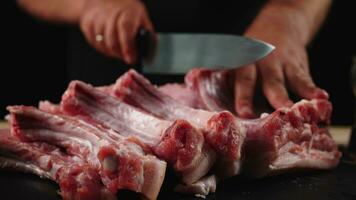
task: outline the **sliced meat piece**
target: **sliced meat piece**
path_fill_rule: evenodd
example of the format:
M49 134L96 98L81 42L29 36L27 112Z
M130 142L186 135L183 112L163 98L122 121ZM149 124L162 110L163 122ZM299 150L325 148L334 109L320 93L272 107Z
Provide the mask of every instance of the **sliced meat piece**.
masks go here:
M140 146L135 143L119 137L115 133L116 141L109 136L114 134L110 131L71 117L52 114L39 110L33 107L19 106L10 106L8 109L11 115L10 121L12 134L24 141L31 142L46 142L64 148L68 154L77 156L90 164L90 166L99 171L103 183L113 193L121 189L128 189L140 193L149 199L155 199L157 196L164 178L166 163L151 155L147 155Z
M198 180L206 174L214 163L215 157L214 151L206 144L202 133L184 120L177 120L173 122L163 120L140 110L121 101L89 85L79 81L73 81L65 93L62 98L61 107L66 114L79 117L90 122L100 123L103 127L109 128L128 138L136 137L142 143L150 147L157 156L174 165L174 169L182 176L182 180L187 184L192 183Z
M21 142L16 138L11 135L9 130L0 130L0 168L4 168L14 170L36 174L42 178L46 178L54 181L58 183L60 187L60 194L64 200L85 199L91 200L104 199L116 199L115 195L107 190L101 182L100 177L96 169L95 169L79 158L74 156L70 156L63 153L58 148L45 143L40 143L36 142L32 143Z
M112 89L111 94L121 100L142 110L152 114L163 119L173 121L179 119L184 119L203 131L205 138L208 142L221 156L222 160L223 172L231 172L231 174L225 174L228 176L236 175L239 171L240 155L241 148L244 138L244 131L236 124L234 116L229 112L225 111L221 112L211 112L198 109L194 109L179 103L169 96L161 92L146 79L135 71L134 70L130 70L118 79L116 83ZM225 170L228 165L229 170Z

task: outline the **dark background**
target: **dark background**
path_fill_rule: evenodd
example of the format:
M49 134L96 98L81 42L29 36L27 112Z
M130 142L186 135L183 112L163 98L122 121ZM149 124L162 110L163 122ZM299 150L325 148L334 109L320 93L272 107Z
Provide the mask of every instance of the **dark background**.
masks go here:
M0 87L1 91L0 106L0 117L6 114L5 106L14 104L37 105L39 100L47 99L54 102L58 102L67 85L68 81L66 69L67 50L68 46L67 40L68 32L71 27L46 23L33 18L24 13L16 6L15 1L7 1L2 8L1 16L2 22L0 35L1 41L1 70ZM354 100L352 94L349 73L352 62L352 55L356 55L355 44L355 31L350 29L355 26L355 18L353 17L354 7L351 5L352 1L334 1L331 11L325 24L315 39L310 46L309 51L311 71L314 79L317 84L329 92L334 106L333 121L336 124L351 124L353 121Z

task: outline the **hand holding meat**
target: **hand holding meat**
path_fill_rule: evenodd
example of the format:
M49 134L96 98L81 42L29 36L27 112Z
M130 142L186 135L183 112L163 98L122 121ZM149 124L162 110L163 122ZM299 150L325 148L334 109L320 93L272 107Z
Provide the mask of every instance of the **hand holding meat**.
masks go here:
M255 84L258 73L261 77L263 91L270 104L275 108L285 107L289 107L293 104L288 95L288 89L303 98L310 99L318 97L328 98L327 97L326 93L315 85L309 72L309 68L306 49L305 45L292 37L289 33L273 30L267 30L263 27L264 31L260 30L259 24L255 27L246 33L247 36L257 38L270 43L274 45L277 48L269 55L255 64L247 67L247 69L242 68L236 71L236 99L237 103L236 108L237 112L242 116L244 116L252 114L252 101ZM279 27L270 27L266 29L279 29ZM249 109L243 108L248 105Z
M108 56L120 58L128 64L132 64L136 61L135 36L141 26L150 32L154 33L153 27L150 20L145 7L140 1L136 0L88 0L85 4L80 19L80 27L88 42L98 51Z
M323 14L328 6L328 0L322 0L320 4L307 2L301 3L296 1L284 2L272 1L266 5L258 16L245 33L245 36L259 39L272 44L276 47L275 51L263 59L253 65L236 70L235 93L235 107L238 114L242 117L253 117L253 109L252 101L256 84L257 76L261 76L263 92L271 105L276 109L284 106L289 107L293 104L288 95L288 89L301 97L306 99L319 98L328 98L327 93L315 85L310 74L309 69L306 47L323 18ZM321 14L315 16L313 11L320 11Z

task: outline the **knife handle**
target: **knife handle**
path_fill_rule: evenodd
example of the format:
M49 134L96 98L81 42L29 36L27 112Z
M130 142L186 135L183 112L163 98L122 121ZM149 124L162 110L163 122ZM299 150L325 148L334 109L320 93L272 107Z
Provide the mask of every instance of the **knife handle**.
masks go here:
M144 28L141 27L138 32L136 38L136 45L137 57L137 61L135 65L135 69L140 72L142 72L143 64L144 60L145 60L149 61L152 57L152 54L154 50L154 42L152 36L152 34Z

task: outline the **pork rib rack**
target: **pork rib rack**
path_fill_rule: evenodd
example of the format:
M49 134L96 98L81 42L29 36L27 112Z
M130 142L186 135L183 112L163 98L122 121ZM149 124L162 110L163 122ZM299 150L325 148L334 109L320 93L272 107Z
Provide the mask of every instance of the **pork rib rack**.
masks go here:
M66 116L56 115L39 110L33 107L19 106L11 106L7 108L10 112L11 133L22 141L27 142L44 142L64 148L69 155L76 156L87 162L90 166L98 171L100 175L102 183L108 188L110 192L114 193L118 190L123 189L131 190L140 193L147 199L155 199L159 193L165 174L166 163L151 155L147 155L139 145L123 138L113 134L110 130L106 130L78 119ZM115 140L111 138L115 136Z
M341 155L335 142L332 138L327 128L323 127L329 123L331 108L331 104L327 100L319 99L315 99L310 101L303 100L295 104L290 108L281 108L270 114L263 115L260 119L250 120L237 119L240 126L245 128L246 132L246 138L244 146L245 165L244 169L251 174L258 177L292 170L305 169L327 169L335 167L339 162Z
M179 103L169 96L161 92L146 79L135 71L134 70L130 70L118 79L114 86L111 86L111 95L129 104L163 119L173 121L179 119L183 119L191 123L203 132L206 140L212 146L222 159L218 163L222 165L223 169L218 171L225 173L224 176L230 176L238 174L239 170L242 144L244 139L244 133L235 122L235 118L229 111L217 112L212 112L190 108Z
M102 91L80 81L72 81L62 98L61 104L61 108L64 113L81 118L89 122L94 122L100 124L104 127L112 129L124 137L132 138L133 136L153 150L154 154L172 164L177 172L182 175L183 182L187 184L194 183L206 174L209 170L214 162L215 156L214 151L206 143L202 133L185 120L165 121L116 99Z
M18 170L35 174L43 178L46 178L54 181L58 183L60 187L60 195L66 200L76 199L80 200L115 199L115 195L107 190L101 182L100 177L96 170L81 159L75 156L70 156L63 153L57 147L44 143L35 142L33 143L21 142L15 137L11 135L9 130L0 130L0 168L7 168L13 170Z
M259 119L249 120L236 118L237 123L246 133L246 140L244 144L244 157L245 169L255 176L261 176L287 170L306 168L311 168L326 169L334 167L338 164L341 155L337 148L337 146L325 126L329 124L332 110L331 103L327 100L328 94L320 94L317 98L309 101L303 100L295 104L290 108L281 108L268 115L264 114ZM183 104L193 107L211 111L229 110L233 112L234 108L232 88L230 83L233 76L231 76L232 71L224 70L210 70L197 68L190 71L185 78L185 85L171 84L162 87L161 91L175 99ZM195 99L182 98L182 95L178 95L171 91L188 94Z

